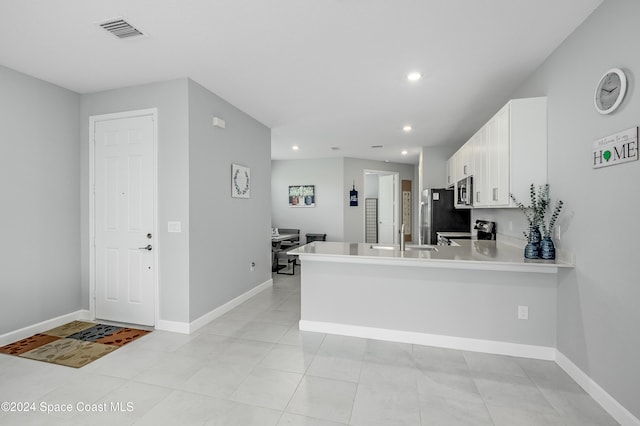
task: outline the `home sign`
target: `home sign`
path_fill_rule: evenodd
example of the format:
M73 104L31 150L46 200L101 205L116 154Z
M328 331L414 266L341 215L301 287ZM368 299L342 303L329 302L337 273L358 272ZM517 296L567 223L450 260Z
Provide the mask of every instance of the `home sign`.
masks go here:
M593 142L593 155L592 159L593 168L599 168L607 166L617 165L631 161L638 160L638 126L600 139Z

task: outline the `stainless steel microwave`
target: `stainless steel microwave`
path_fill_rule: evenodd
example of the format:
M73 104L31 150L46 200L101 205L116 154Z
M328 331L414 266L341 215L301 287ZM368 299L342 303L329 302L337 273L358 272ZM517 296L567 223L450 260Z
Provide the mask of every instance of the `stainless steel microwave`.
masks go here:
M456 207L471 207L473 203L473 179L472 175L462 179L457 182L456 192L457 196L456 201Z

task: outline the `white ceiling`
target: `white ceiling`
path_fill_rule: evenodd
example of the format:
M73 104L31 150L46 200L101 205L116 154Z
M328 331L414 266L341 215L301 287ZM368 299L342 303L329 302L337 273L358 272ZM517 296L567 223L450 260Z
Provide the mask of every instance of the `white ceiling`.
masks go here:
M0 64L80 93L86 93L188 76L272 129L272 158L279 159L346 156L417 164L419 146L460 145L506 101L511 93L603 0L95 0L0 0ZM133 40L121 40L105 32L94 23L121 15L149 36ZM408 82L405 75L415 69L425 77L416 83ZM406 123L414 127L407 135L401 129ZM300 145L298 152L291 151L291 145ZM382 149L372 149L370 145L384 145Z

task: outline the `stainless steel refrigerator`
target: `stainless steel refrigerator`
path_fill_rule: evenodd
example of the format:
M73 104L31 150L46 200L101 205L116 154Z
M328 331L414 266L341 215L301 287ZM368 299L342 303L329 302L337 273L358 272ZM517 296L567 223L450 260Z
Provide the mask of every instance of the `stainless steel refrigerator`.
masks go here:
M420 208L420 244L437 244L437 232L470 232L470 209L456 209L454 206L454 193L453 189L435 188L424 190L421 195Z

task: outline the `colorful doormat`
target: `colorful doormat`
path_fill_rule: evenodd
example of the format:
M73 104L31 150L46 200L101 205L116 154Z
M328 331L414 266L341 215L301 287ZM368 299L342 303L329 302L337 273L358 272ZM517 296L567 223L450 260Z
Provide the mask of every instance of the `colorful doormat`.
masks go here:
M151 331L80 321L75 321L13 343L0 348L1 353L78 368L88 364L139 338L145 335Z

